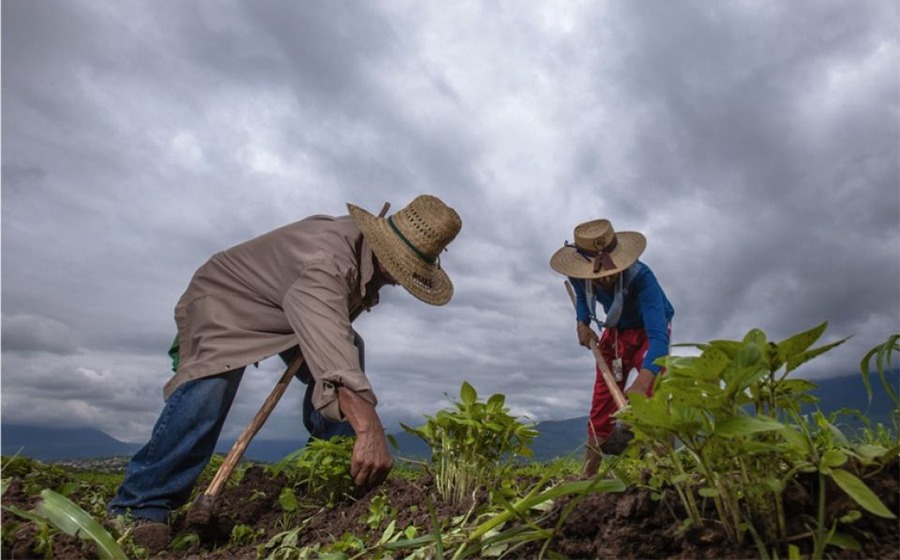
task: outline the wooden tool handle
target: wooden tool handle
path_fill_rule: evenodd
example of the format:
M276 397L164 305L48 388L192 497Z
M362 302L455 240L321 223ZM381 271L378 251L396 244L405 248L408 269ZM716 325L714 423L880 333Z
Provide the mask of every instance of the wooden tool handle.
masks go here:
M591 340L590 347L601 373L601 376L608 388L616 405L620 409L624 408L628 405L626 398L616 382L610 369L598 346L597 342ZM567 279L564 283L574 308L577 307L576 297L570 283Z
M213 479L205 491L203 495L214 499L224 486L252 439L263 425L286 389L289 383L299 369L303 362L302 354L298 352L277 383L255 416L235 442Z

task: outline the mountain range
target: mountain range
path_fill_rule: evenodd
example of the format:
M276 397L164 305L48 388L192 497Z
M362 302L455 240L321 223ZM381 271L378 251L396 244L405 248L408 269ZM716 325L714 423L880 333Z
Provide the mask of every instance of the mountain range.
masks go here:
M97 429L89 428L52 428L3 422L0 428L0 448L3 456L21 455L44 461L106 457L131 455L140 448L141 444L122 442ZM867 418L873 422L890 423L889 418L893 406L877 378L872 379L873 398L870 404L859 374L815 381L818 386L812 393L819 398L818 407L827 414L843 409L863 410ZM544 461L559 457L579 454L585 438L587 417L577 417L572 419L540 422L535 426L540 435L532 442L533 460ZM260 462L275 462L304 445L305 439L295 440L253 440L245 453L245 458ZM427 445L417 437L405 432L392 434L399 447L395 451L396 456L415 459L427 458L429 453ZM852 415L845 415L841 417L841 427L853 429L862 425L862 420ZM216 452L227 453L234 441L221 440Z

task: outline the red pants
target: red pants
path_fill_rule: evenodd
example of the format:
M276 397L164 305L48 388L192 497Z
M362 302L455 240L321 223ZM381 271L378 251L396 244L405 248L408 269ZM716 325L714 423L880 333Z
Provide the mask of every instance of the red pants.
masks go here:
M622 330L616 329L605 329L600 338L598 346L608 365L613 369L613 360L618 356L622 361L623 380L617 383L620 389L624 391L629 372L634 368L640 371L642 367L644 357L649 345L649 340L645 330L640 328ZM591 408L588 425L588 435L600 438L607 438L613 430L615 421L611 416L618 410L614 400L604 380L599 367L595 367L595 381ZM652 392L652 385L648 390L648 397ZM618 355L616 351L616 343L618 347Z

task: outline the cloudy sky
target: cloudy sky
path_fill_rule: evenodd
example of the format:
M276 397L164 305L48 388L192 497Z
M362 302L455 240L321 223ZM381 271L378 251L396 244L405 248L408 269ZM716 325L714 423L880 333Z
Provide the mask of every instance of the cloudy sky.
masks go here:
M466 379L484 396L502 391L514 413L538 421L587 415L593 378L592 355L576 344L574 321L562 279L548 267L549 257L582 221L607 216L618 230L641 230L650 240L645 255L675 307L674 342L737 338L759 326L775 341L828 320L825 342L852 335L851 341L800 369L800 377L819 378L854 372L864 352L900 329L900 5L890 0L505 2L501 1L167 1L9 0L2 3L2 422L97 427L124 441L144 441L162 405L161 388L170 375L166 350L174 334L173 308L195 269L214 252L314 213L345 214L348 201L377 212L386 200L397 210L421 193L436 194L461 213L464 228L442 260L457 290L447 307L427 307L400 288L383 290L382 304L356 322L367 343L367 365L388 431L446 407ZM281 364L271 359L246 375L225 432L239 434L280 375ZM301 385L291 386L259 438L307 437L299 421Z

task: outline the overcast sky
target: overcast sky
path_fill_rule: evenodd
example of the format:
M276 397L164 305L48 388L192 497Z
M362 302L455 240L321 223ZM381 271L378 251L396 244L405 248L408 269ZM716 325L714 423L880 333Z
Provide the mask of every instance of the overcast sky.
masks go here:
M462 215L463 229L442 260L457 290L447 307L430 307L399 288L382 290L382 304L355 323L367 343L367 366L388 432L448 406L466 379L484 396L502 391L514 414L538 421L587 415L594 373L591 354L576 343L574 316L560 276L548 268L549 257L583 220L607 217L618 231L639 230L649 238L642 260L654 270L675 308L674 343L740 337L756 326L776 341L829 320L823 342L853 335L849 342L800 369L797 375L813 379L855 372L864 352L900 329L900 4L891 0L719 1L273 1L6 0L2 4L2 421L99 428L124 441L144 441L162 407L162 386L171 374L166 350L175 333L173 308L196 268L213 253L313 213L343 215L349 201L376 213L387 200L395 211L423 192L439 196ZM270 359L246 374L225 432L238 435L280 376L281 363ZM301 384L291 386L259 438L306 438L300 419Z

